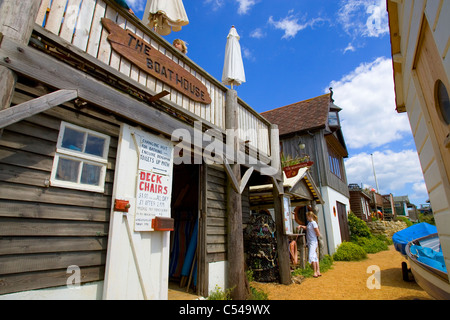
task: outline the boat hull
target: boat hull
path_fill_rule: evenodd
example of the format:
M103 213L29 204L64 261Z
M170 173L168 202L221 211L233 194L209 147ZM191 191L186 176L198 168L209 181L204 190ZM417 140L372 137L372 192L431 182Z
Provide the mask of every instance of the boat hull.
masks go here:
M406 253L411 270L413 274L415 280L419 286L423 289L431 296L435 299L440 300L450 300L450 284L448 279L448 275L439 270L429 266L417 260L417 257L410 252L411 245L415 244L421 241L429 239L433 237L437 237L437 235L432 235L423 238L417 239L408 243L406 247Z
M412 259L408 259L411 270L415 280L419 286L435 299L440 300L450 300L450 286L449 282L442 279L438 277L434 274L425 268L419 263Z

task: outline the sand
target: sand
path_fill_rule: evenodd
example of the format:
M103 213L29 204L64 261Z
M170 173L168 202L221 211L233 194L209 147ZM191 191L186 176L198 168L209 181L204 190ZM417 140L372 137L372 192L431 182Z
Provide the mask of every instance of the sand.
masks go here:
M406 260L400 253L395 250L392 244L388 251L384 251L374 254L369 254L366 260L355 262L345 262L335 261L332 268L326 272L319 278L307 278L303 280L301 284L282 285L271 283L264 283L252 282L252 286L262 290L268 294L269 300L413 300L417 299L422 300L428 300L433 299L429 295L414 282L404 282L402 276L401 263ZM379 275L379 289L377 289L375 279ZM369 286L376 287L370 290L367 285L370 277ZM379 270L377 274L369 269Z

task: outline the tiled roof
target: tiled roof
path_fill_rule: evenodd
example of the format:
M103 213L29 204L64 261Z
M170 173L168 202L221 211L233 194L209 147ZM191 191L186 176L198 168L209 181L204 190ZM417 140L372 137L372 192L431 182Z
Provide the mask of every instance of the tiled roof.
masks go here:
M330 98L330 93L321 96L282 107L261 113L261 115L267 119L270 122L278 125L280 136L295 132L325 127L327 123L331 97Z

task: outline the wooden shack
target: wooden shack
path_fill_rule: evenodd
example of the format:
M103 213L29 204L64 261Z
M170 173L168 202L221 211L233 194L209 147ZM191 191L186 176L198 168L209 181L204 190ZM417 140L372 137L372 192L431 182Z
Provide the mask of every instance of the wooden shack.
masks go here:
M398 1L388 0L387 5L389 16L397 111L401 113L406 112L409 118L432 208L446 265L450 266L450 113L449 96L450 86L450 57L449 53L450 33L449 17L450 13L450 2L443 0L427 1L423 0L409 1Z
M169 280L194 282L197 294L205 296L217 286L234 288L234 298L245 299L245 282L242 241L242 211L249 207L245 194L252 173L278 186L282 179L279 166L278 135L272 133L273 126L227 88L145 25L137 18L110 0L42 0L13 1L7 0L0 3L0 72L2 76L0 125L0 296L21 298L146 299L167 299ZM188 273L178 273L189 254ZM282 199L276 196L276 211L281 217Z
M362 188L357 184L349 184L350 202L350 208L353 213L359 218L365 221L370 221L371 215L371 210L370 205L371 199L371 195Z
M309 172L324 201L318 205L319 215L319 225L325 238L326 252L332 255L340 243L349 239L347 214L350 209L349 200L349 193L345 168L344 160L348 155L339 117L340 107L335 106L332 91L330 93L264 112L261 114L271 122L278 125L280 136L280 146L283 156L293 158L308 156L313 163Z

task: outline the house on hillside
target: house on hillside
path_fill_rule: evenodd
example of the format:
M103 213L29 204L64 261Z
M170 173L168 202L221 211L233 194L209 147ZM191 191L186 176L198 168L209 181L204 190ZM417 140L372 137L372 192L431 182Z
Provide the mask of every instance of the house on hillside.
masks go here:
M413 221L417 221L418 217L418 212L417 208L414 204L410 203L409 197L407 195L405 196L395 196L394 199L395 212L396 216L400 216L407 217L411 220Z
M370 205L371 199L371 195L357 184L349 184L350 204L350 210L359 218L365 221L370 221L371 213Z
M394 74L397 111L408 115L431 203L446 265L450 266L450 187L450 104L449 100L450 84L450 56L449 52L450 34L449 20L450 12L450 2L445 0L427 1L401 1L387 0L391 41L391 46Z
M323 201L318 207L319 225L322 231L327 249L330 254L334 253L336 248L341 242L349 239L347 215L350 209L350 197L344 164L344 158L348 157L348 153L340 124L339 111L342 109L335 105L331 93L265 112L261 114L272 123L277 124L279 129L281 154L286 158L295 158L309 156L311 162L315 162L310 169L311 175L321 194Z

